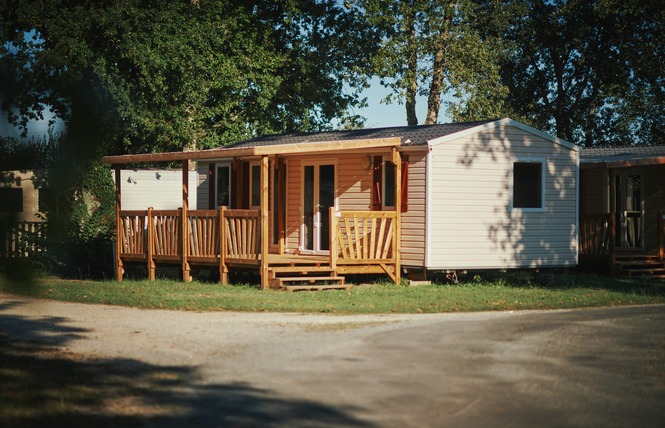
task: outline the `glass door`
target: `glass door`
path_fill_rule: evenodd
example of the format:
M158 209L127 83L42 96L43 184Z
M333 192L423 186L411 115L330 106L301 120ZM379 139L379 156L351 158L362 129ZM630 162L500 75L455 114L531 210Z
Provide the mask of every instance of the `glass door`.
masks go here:
M642 183L641 176L638 172L628 174L619 174L615 175L616 208L615 213L616 217L617 231L616 244L619 248L630 249L642 249L643 245L643 214Z
M330 223L329 208L335 205L335 164L310 164L304 166L303 201L302 250L314 253L320 253L329 251L330 247L329 231Z

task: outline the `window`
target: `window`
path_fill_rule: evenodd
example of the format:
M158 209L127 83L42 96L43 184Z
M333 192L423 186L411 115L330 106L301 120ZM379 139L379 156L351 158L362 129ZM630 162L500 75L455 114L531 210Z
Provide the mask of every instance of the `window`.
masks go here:
M0 212L23 212L23 188L13 188L7 187L5 188L0 188L0 201L3 201L0 204Z
M217 164L216 167L215 180L216 184L215 189L215 207L225 206L230 208L231 170L231 166L227 162L222 164Z
M540 209L544 208L543 203L544 197L543 174L543 162L537 161L519 161L513 163L513 208L534 209Z
M395 205L395 167L393 163L389 161L385 161L383 167L383 208L390 208L394 209Z
M261 165L251 165L251 182L250 186L251 190L251 207L259 207L261 203Z
M395 165L390 161L385 159L381 156L373 156L373 165L372 202L372 210L379 211L385 209L390 210L394 210L396 201L395 192L395 186L396 174ZM409 164L408 156L402 155L401 170L401 212L404 213L408 211L408 186Z

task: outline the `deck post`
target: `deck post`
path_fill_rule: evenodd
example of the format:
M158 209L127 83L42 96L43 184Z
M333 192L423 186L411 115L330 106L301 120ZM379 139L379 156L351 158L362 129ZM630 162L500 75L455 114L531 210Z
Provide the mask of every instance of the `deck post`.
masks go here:
M329 255L329 259L330 267L333 272L333 276L337 276L338 241L337 226L338 221L335 208L333 205L329 209L330 226L329 235L330 248Z
M658 223L659 255L659 260L662 261L665 259L665 210L659 211L658 216Z
M614 213L610 213L610 232L609 255L609 269L612 276L616 275L616 245L617 223L617 217Z
M188 216L188 204L189 190L188 185L189 165L189 161L186 159L182 161L182 207L180 211L181 236L181 244L182 276L184 282L191 282L192 279L190 275L190 267L188 262L189 244L189 224L187 216Z
M285 205L284 207L285 196L284 192L285 188L285 167L284 160L281 156L277 156L275 162L277 166L276 172L277 176L276 184L277 186L277 201L275 201L273 205L277 211L277 225L273 226L278 228L278 235L279 255L284 254L285 250Z
M148 273L148 277L150 281L155 281L155 273L156 267L153 259L154 251L154 220L152 212L154 207L149 207L147 211L148 220L147 241L147 255Z
M397 148L393 146L392 151L392 161L395 167L395 226L393 231L394 235L393 241L394 249L393 255L395 262L395 282L398 286L401 282L401 217L402 195L402 188L401 184L402 180L402 168L401 155Z
M261 171L260 175L261 181L260 221L261 223L260 247L261 257L260 263L261 289L265 289L269 287L268 268L269 238L269 180L269 160L268 156L261 156Z
M219 247L220 255L220 263L219 267L220 283L223 285L228 285L228 269L226 265L227 245L227 233L225 213L227 208L224 206L220 206L218 213L219 235L220 243Z
M116 219L116 248L115 263L116 277L117 281L123 281L124 267L121 259L123 230L121 216L121 165L117 164L114 165L115 173L115 189L116 193L115 197Z

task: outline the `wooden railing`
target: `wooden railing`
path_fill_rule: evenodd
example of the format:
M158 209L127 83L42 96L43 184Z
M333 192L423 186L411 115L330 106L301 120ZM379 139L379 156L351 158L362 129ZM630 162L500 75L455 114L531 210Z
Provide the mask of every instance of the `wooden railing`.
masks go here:
M226 272L225 263L230 260L239 263L257 265L260 258L260 218L258 210L228 210L223 207L218 210L187 210L185 226L183 229L183 210L154 210L150 208L145 211L123 211L119 213L117 233L118 237L117 252L118 279L122 278L122 260L131 261L146 261L148 265L149 279L155 279L155 262L181 262L186 269L189 264L207 264L220 265L220 272Z
M192 210L187 213L188 219L189 241L189 253L190 257L196 257L203 261L215 261L220 255L220 234L219 230L220 214L220 210Z
M361 265L366 267L374 265L381 266L394 280L398 268L397 249L398 232L397 227L397 213L393 211L353 211L335 212L332 207L330 212L331 224L331 240L330 263L332 268L347 265Z
M237 262L245 261L253 263L259 261L260 251L260 210L234 210L222 208L221 211L225 226L222 230L222 240L224 248L224 254L226 259L233 259Z
M597 214L595 215L580 215L580 222L579 245L579 253L582 255L610 255L611 251L613 236L613 216L610 214Z
M147 227L148 211L122 211L120 214L118 229L119 239L119 246L120 254L129 259L137 259L142 260L147 258Z
M14 258L17 257L30 257L45 251L46 234L47 222L19 222L17 223L3 224L0 246L0 257Z

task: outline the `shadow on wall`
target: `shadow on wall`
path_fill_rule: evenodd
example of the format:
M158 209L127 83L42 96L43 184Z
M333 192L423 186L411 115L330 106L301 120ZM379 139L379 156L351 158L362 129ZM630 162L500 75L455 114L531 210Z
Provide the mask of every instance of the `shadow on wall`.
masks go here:
M339 409L314 402L284 397L273 391L255 388L245 383L207 384L195 368L186 367L149 365L135 360L117 359L94 359L58 350L74 340L86 340L82 335L88 331L65 325L67 320L60 318L32 319L2 313L17 303L0 304L0 404L0 426L29 427L134 427L141 426L204 427L231 426L254 427L276 426L293 427L368 427L373 426L349 415L353 408Z
M456 163L466 169L468 174L490 174L496 182L484 184L496 191L494 200L483 204L478 209L486 210L482 226L486 233L487 247L482 249L486 253L497 254L504 266L510 267L514 265L528 267L571 265L577 250L576 201L577 169L573 151L565 147L513 127L499 127L472 138L464 144ZM510 207L513 196L512 174L513 162L520 159L533 161L539 159L544 160L545 199L543 211L533 212Z

